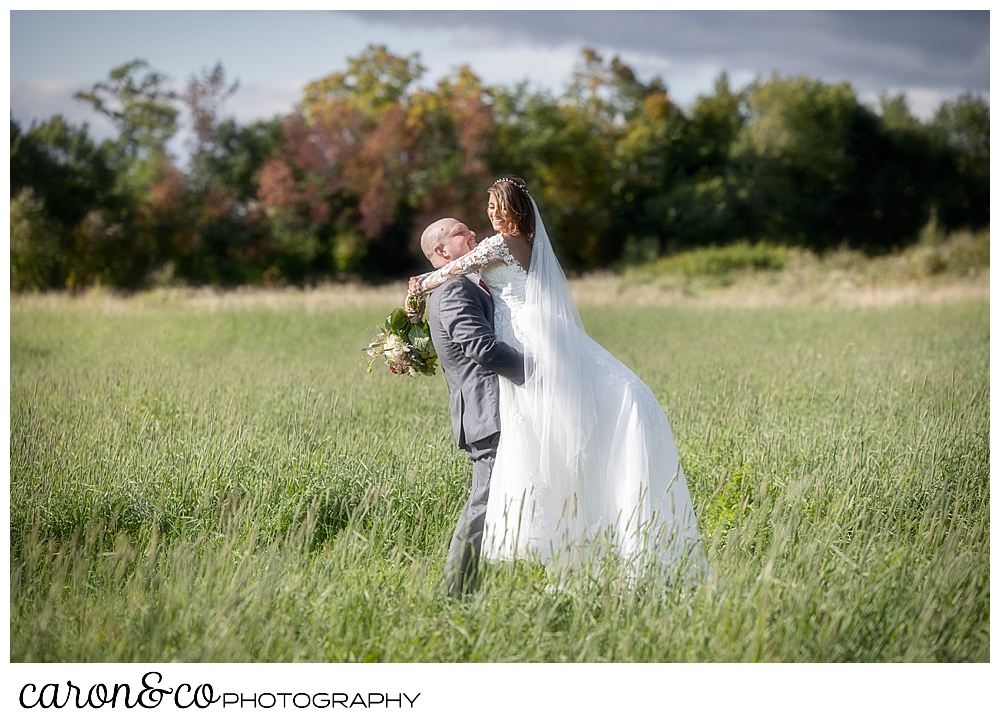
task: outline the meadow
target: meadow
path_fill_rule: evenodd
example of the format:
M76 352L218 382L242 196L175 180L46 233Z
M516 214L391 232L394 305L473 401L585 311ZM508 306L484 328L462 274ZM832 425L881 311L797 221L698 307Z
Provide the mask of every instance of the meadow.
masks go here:
M451 437L444 377L395 378L383 367L366 374L360 351L400 291L349 289L326 292L252 292L223 295L152 292L124 299L106 294L11 296L10 380L10 655L12 661L979 661L989 660L989 306L985 299L872 306L808 303L743 307L682 302L644 305L580 299L587 331L649 383L666 411L681 454L714 577L691 590L628 576L612 564L594 565L557 584L531 560L486 566L482 589L463 601L443 595L442 572L446 549L466 493L470 467Z

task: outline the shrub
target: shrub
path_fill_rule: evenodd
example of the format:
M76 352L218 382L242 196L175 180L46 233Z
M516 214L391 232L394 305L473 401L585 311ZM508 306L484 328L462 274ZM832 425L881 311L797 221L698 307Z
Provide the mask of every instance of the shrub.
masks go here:
M47 215L44 202L35 195L32 187L24 187L10 200L11 266L11 291L42 290L55 285L61 257L59 224Z
M791 248L766 242L751 243L744 240L725 246L711 246L684 252L660 259L637 270L655 275L678 275L688 279L696 277L713 277L722 281L728 281L732 273L745 270L772 271L781 271L788 261L797 252Z

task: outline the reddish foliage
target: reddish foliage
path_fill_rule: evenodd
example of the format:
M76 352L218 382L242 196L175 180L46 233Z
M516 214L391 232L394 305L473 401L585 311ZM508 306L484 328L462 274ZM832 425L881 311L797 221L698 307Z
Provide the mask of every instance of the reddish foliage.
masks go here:
M237 198L235 193L229 188L212 186L207 190L201 210L203 221L208 222L222 220L230 217L233 212Z
M477 78L465 68L452 79L440 82L436 91L419 91L415 94L382 92L376 73L365 91L345 86L340 76L334 76L312 88L301 108L284 122L282 147L262 168L257 195L264 209L281 207L316 225L333 221L335 214L355 227L369 242L377 239L393 226L406 203L417 203L422 219L450 214L467 218L481 217L490 176L483 158L492 144L495 130L490 108L483 102L483 89Z
M406 112L397 101L375 120L342 99L336 98L311 109L308 117L301 111L289 118L284 127L283 159L272 158L265 165L259 185L258 196L265 207L303 205L311 221L322 222L331 218L330 197L341 192L357 200L360 217L359 227L368 239L376 238L393 222L411 165L409 150L413 143L413 134L406 128ZM297 190L293 178L293 167L303 178Z
M289 207L296 202L296 190L292 170L288 163L279 158L270 158L264 164L259 183L257 195L264 209Z
M358 164L352 169L351 182L356 190L364 189L359 208L361 214L360 229L370 239L375 238L394 221L397 207L411 166L409 150L414 140L406 127L406 115L399 103L395 103L369 135L359 155Z
M149 201L153 215L160 218L168 218L177 217L183 214L185 209L184 198L186 187L186 176L175 167L164 161L158 164L157 171L158 178L149 188Z

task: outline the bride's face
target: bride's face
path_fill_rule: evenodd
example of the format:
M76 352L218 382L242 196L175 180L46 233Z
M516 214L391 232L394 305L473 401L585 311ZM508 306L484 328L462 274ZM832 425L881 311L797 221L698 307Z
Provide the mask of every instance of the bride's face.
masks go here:
M503 218L495 195L491 191L489 198L487 209L487 213L494 230L499 233L505 233L507 226L507 221Z

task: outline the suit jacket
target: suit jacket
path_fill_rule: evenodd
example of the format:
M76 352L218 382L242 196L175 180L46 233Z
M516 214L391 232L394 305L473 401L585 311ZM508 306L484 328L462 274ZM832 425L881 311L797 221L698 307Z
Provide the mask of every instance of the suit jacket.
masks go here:
M524 383L524 356L516 349L496 339L493 327L493 299L466 276L448 280L432 292L428 304L428 319L431 337L449 388L451 417L456 444L461 448L490 436L500 431L497 373L519 385Z

